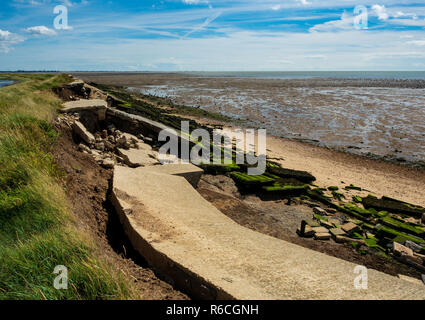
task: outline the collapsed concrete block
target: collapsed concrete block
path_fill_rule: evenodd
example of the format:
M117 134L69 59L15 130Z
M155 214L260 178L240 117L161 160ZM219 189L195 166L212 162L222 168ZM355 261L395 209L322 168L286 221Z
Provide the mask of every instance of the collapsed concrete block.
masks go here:
M338 228L333 228L328 231L331 233L331 234L334 240L336 240L338 236L346 236L346 234L342 229Z
M319 207L314 207L313 210L313 212L319 215L323 216L327 215L327 214L326 210L323 209Z
M329 240L331 237L332 236L328 233L315 233L314 237L316 241L317 240Z
M89 145L93 145L95 143L95 139L94 135L89 132L81 122L77 121L75 121L72 126L72 128L75 134L78 136L85 142Z
M67 102L63 104L63 107L60 111L64 113L77 113L85 111L89 111L97 114L98 120L101 121L105 120L106 116L107 105L106 101L98 99L89 100L87 99L82 99L80 100Z
M413 250L397 242L394 242L393 245L393 252L396 256L400 257L404 256L408 256L413 257Z
M117 149L119 155L124 159L125 164L133 168L156 165L160 164L158 160L155 157L153 153L145 150L133 149L127 150L120 148Z
M341 226L341 227L346 233L350 235L351 234L360 230L359 226L351 222L350 222Z

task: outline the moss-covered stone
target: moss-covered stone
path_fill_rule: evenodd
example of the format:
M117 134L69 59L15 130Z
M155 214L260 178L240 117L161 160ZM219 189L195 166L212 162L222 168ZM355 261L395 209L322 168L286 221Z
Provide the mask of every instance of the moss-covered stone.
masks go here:
M203 169L206 174L210 174L215 175L224 174L235 171L239 171L241 169L238 165L232 164L228 165L212 164L202 164L198 166Z
M362 191L362 188L354 186L353 184L350 184L350 186L346 186L345 189L348 190L353 190Z
M362 198L359 196L353 196L352 199L354 203L362 203Z
M332 186L328 187L328 190L331 191L338 191L339 189L339 187L335 186Z
M425 230L419 227L412 226L406 223L401 222L388 216L379 219L380 223L396 230L410 234L421 238L425 239Z
M403 214L417 218L421 218L425 212L425 208L417 206L404 202L386 197L379 199L370 195L362 199L362 202L365 208L373 208L377 210Z
M381 226L380 228L379 226L377 233L376 232L376 237L381 240L385 243L391 242L396 240L397 237L397 242L403 242L407 240L413 241L414 242L422 246L423 247L425 247L425 241L422 239L414 236L408 235L393 229L385 226Z
M238 172L233 172L232 171L231 176L237 184L247 189L254 190L259 190L264 186L269 186L275 183L277 181L276 180L270 177L263 175L249 175L244 173Z
M298 196L306 193L309 187L308 185L301 186L285 185L281 185L277 183L272 186L263 186L263 190L269 193L277 194L285 196Z
M305 171L301 171L288 169L274 166L269 166L266 171L282 178L293 178L305 183L310 183L316 180L314 176L309 173Z

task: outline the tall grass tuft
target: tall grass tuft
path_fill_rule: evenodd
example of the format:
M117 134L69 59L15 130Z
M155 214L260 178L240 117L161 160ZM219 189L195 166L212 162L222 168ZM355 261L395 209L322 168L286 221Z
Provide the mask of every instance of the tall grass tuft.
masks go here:
M59 172L49 152L58 135L50 123L61 102L52 92L52 88L62 85L70 80L66 75L14 75L8 76L18 82L14 85L0 89L0 299L127 299L136 297L135 291L128 280L97 254L98 250L90 237L75 226L75 218L68 208L65 194L58 181ZM53 281L56 276L53 272L56 265L65 265L69 271L68 290L58 290L54 288Z

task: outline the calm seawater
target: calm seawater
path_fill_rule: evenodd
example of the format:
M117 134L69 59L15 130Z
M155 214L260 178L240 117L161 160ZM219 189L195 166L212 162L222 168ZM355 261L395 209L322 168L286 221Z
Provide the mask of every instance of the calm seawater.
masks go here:
M392 79L415 80L425 80L425 71L387 71L383 72L365 71L316 71L303 72L298 72L179 72L182 74L199 76L204 77L222 77L251 78L285 79L298 79L321 78L336 78L340 79L344 78L353 79Z
M0 87L7 85L9 85L13 83L13 81L4 81L0 80Z

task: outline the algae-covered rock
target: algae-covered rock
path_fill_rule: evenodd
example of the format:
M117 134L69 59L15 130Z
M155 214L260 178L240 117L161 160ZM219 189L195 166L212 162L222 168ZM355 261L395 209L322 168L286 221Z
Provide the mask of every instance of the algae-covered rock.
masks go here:
M308 172L304 171L293 170L279 167L277 166L270 166L268 167L267 168L267 172L280 177L283 178L293 178L305 183L310 183L316 180L316 178Z
M237 171L241 170L240 166L233 164L228 165L220 164L214 164L210 163L212 164L203 164L199 165L204 171L207 174L215 175L224 174L235 171Z
M235 182L241 186L248 189L256 189L256 190L260 189L264 186L272 185L272 184L276 182L276 180L268 176L264 175L249 175L244 173L238 172L232 172L231 175Z
M387 216L388 217L383 217L379 219L379 222L384 225L399 231L406 233L425 239L425 232L422 228L416 227Z
M308 189L308 185L300 186L286 185L282 185L278 183L277 183L272 186L263 186L262 189L268 193L279 194L279 195L288 196L298 196L306 193Z
M404 214L417 218L421 218L425 212L425 208L417 206L411 204L387 197L383 197L379 199L370 195L362 199L362 202L365 208L373 208L377 210L384 211L388 211L393 213L397 213Z

